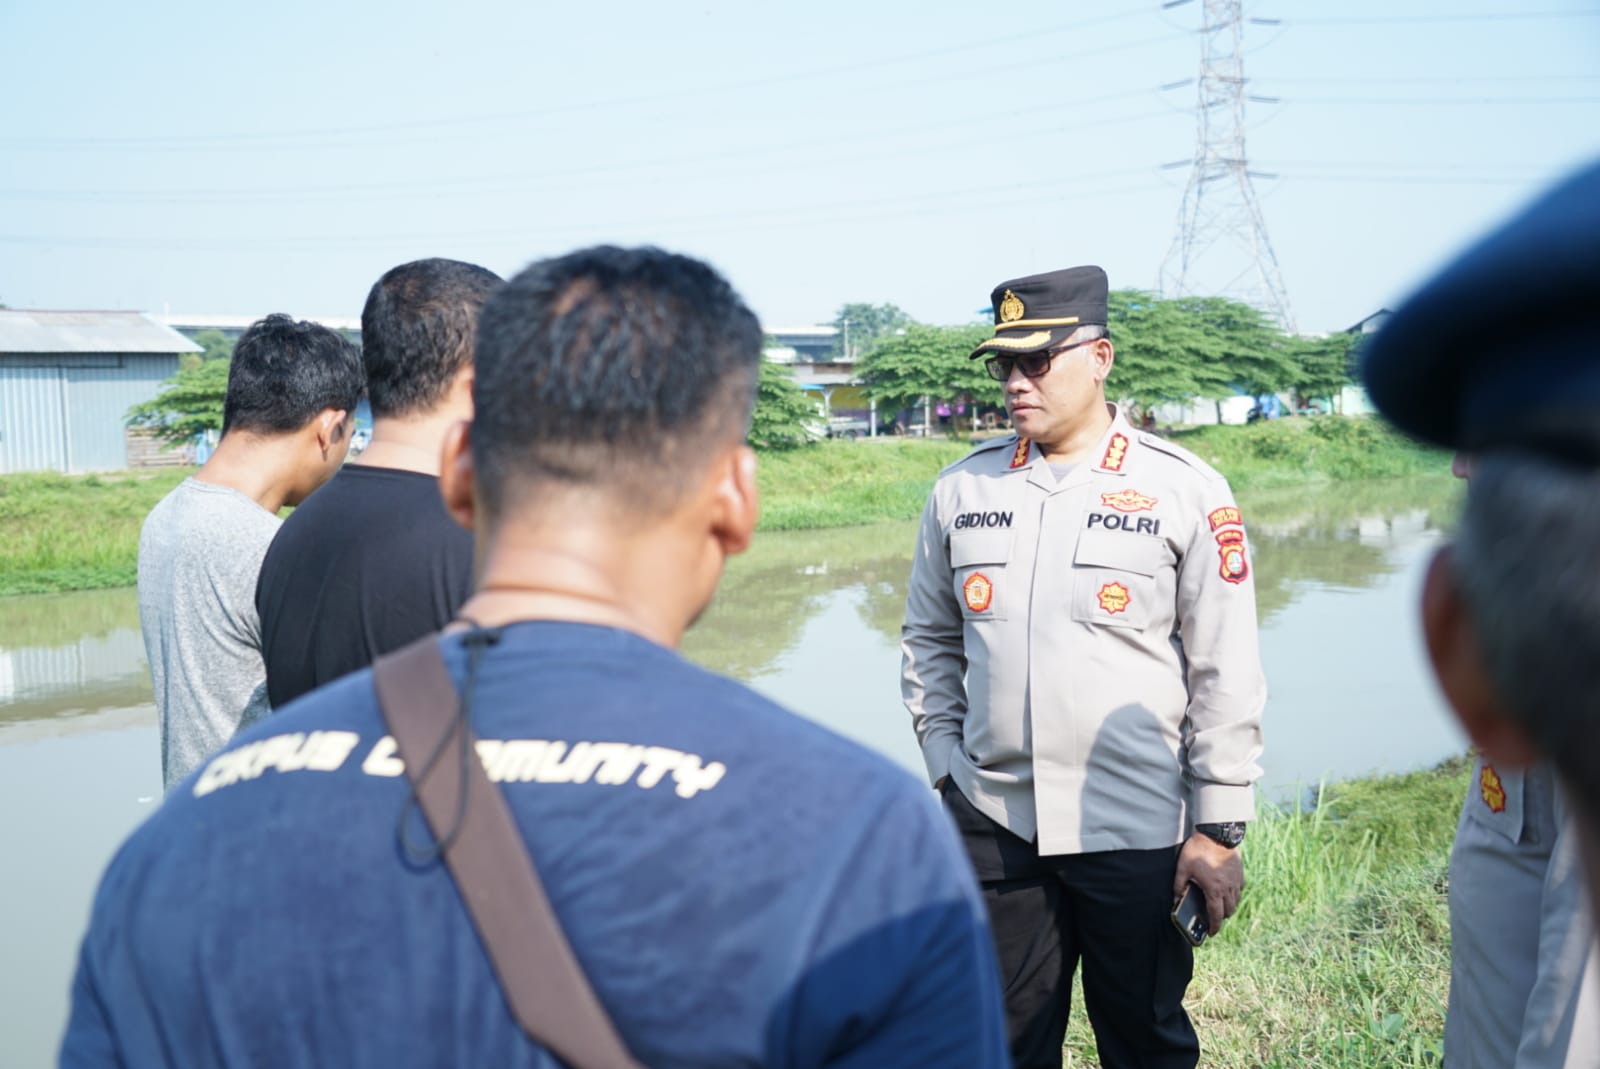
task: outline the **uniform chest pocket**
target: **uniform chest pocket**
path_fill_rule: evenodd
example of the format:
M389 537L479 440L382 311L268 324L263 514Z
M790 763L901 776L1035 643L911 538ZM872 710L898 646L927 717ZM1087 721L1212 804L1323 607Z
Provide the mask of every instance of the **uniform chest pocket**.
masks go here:
M1157 574L1171 566L1171 554L1164 541L1155 537L1102 530L1089 529L1081 532L1074 556L1072 603L1072 619L1093 625L1145 629L1156 615Z
M954 593L962 610L963 617L970 620L1005 620L1008 600L1012 595L1006 572L1012 546L1012 530L953 531L950 538L950 555Z

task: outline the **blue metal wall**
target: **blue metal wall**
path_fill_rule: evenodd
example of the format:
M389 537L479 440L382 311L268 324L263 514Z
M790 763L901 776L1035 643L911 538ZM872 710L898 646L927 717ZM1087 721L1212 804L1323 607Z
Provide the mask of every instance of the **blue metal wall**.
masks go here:
M0 473L49 470L73 473L122 469L128 465L124 417L129 406L152 398L179 367L177 354L80 355L44 354L6 354L0 357Z

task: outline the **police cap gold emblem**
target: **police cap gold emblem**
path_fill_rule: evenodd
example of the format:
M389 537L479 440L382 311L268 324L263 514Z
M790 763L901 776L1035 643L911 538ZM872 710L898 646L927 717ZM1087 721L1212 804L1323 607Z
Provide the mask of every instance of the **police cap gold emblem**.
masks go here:
M1016 279L1001 283L991 293L995 327L995 335L982 343L970 354L973 359L984 353L1016 353L1033 352L1059 345L1081 326L1107 324L1108 282L1105 272L1099 266L1081 266Z

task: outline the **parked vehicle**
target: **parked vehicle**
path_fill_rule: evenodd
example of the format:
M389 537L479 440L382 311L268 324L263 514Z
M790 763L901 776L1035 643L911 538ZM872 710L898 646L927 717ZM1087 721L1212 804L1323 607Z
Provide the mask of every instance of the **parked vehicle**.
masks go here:
M834 416L829 419L828 433L829 437L853 440L870 434L871 424L869 419L844 416Z

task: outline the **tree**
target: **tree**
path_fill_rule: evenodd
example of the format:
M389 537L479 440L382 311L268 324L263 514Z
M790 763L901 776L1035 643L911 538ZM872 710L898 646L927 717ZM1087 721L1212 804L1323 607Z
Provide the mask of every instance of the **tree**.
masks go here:
M831 324L839 332L835 339L834 350L835 356L847 359L858 358L867 354L878 341L884 338L894 336L896 332L911 325L913 321L909 315L892 303L873 305L862 303L842 305Z
M153 427L156 437L173 444L187 443L206 430L221 430L229 366L226 360L203 361L198 367L182 369L164 384L162 391L152 400L130 407L126 418L131 425Z
M1220 297L1179 298L1176 302L1183 314L1195 318L1213 341L1211 350L1228 378L1228 384L1251 396L1291 389L1299 371L1293 352L1292 339L1273 324L1261 310L1238 301Z
M1218 399L1238 393L1253 395L1299 389L1312 382L1320 391L1337 376L1339 360L1330 347L1324 354L1321 341L1287 336L1259 310L1236 301L1218 297L1163 299L1142 290L1120 290L1110 293L1109 318L1117 359L1107 385L1110 396L1147 408L1157 403L1201 398Z
M1290 387L1304 398L1319 398L1333 401L1347 384L1355 381L1354 362L1360 346L1361 336L1341 332L1318 338L1295 337L1289 340L1298 371Z
M217 361L227 361L231 359L234 343L218 330L211 329L198 332L190 339L196 344L202 346L203 352L198 354L188 353L180 355L180 369L196 369L203 363Z
M1218 398L1229 394L1228 375L1224 368L1224 349L1215 333L1197 316L1189 313L1179 302L1162 300L1147 291L1119 290L1110 292L1108 304L1109 327L1117 356L1107 384L1108 396L1146 408L1162 402L1187 401L1196 397Z
M926 396L936 402L960 402L994 404L1000 403L1000 385L988 376L982 361L968 359L972 350L992 333L992 326L980 323L961 326L933 326L912 324L903 333L884 338L862 356L855 369L869 396L890 412L916 407Z
M805 428L808 421L821 422L821 413L794 382L789 372L781 366L763 358L760 368L755 406L747 442L757 449L787 449L811 443L816 439Z

